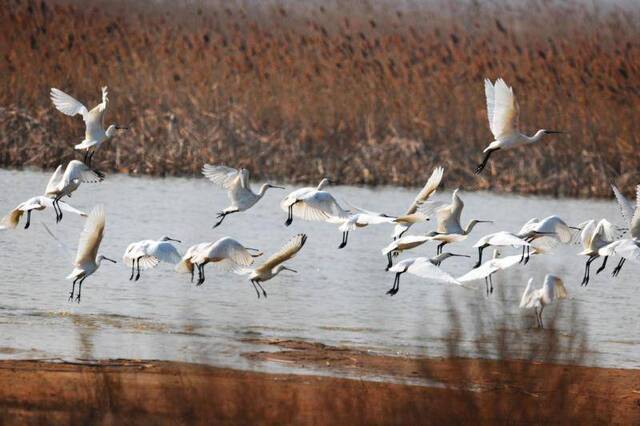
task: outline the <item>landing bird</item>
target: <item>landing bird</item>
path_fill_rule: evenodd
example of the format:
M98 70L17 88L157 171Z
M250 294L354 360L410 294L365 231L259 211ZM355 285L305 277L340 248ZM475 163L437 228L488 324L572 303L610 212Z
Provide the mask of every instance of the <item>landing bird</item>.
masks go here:
M306 187L295 190L286 196L281 203L280 206L288 215L284 225L289 226L292 222L294 216L310 221L323 221L331 223L341 223L351 215L349 211L341 207L334 197L328 192L323 190L331 181L327 178L323 178L316 188L310 187Z
M463 275L457 278L458 282L463 283L483 279L485 280L486 291L487 295L493 293L493 286L492 277L496 272L507 269L521 262L521 256L519 255L506 256L505 258L500 257L500 251L494 248L492 260L487 261Z
M66 196L70 197L73 192L78 189L81 183L95 183L100 182L105 178L101 172L93 170L85 164L77 160L73 160L68 163L63 174L62 169L62 165L59 165L47 184L45 192L45 196L53 199L53 206L56 213L56 222L61 222L63 215L60 205L60 201L62 197Z
M437 248L437 254L442 253L443 247L447 244L465 240L473 229L477 223L493 223L492 221L482 220L471 220L464 229L461 225L461 215L464 205L463 201L458 194L459 190L457 189L453 192L451 204L446 205L436 210L436 217L437 223L436 230L427 234L432 240L441 241Z
M520 133L518 126L519 116L519 108L512 90L500 77L493 85L489 79L485 79L485 91L487 103L487 110L490 129L495 139L484 150L485 156L481 164L477 166L475 173L480 174L485 167L492 153L501 149L505 149L513 147L535 143L541 140L545 135L562 133L558 131L539 129L532 137Z
M106 260L113 263L117 263L116 261L102 255L98 255L98 250L104 235L105 227L105 213L102 206L98 204L90 213L87 219L79 241L78 248L73 270L65 279L73 279L73 283L72 290L69 297L69 301L73 300L76 282L79 286L78 291L75 301L79 303L81 298L81 291L82 285L85 279L97 271L100 266L102 261Z
M284 189L284 187L278 186L268 183L263 184L257 194L252 191L250 183L250 175L248 169L236 169L220 165L217 166L205 164L202 170L203 175L221 188L226 189L231 205L217 214L218 221L212 228L219 226L227 215L247 210L256 204L265 194L269 188L275 188Z
M276 253L255 269L241 268L234 271L236 273L242 275L249 275L249 280L252 284L259 299L260 298L259 286L265 299L268 295L260 283L270 280L284 270L297 273L297 271L281 264L296 255L304 245L307 239L306 234L299 234L295 236Z
M640 262L640 185L636 186L636 205L632 204L619 190L616 186L612 185L612 188L620 209L621 214L629 228L630 234L630 238L621 239L613 242L602 248L597 252L601 256L609 257L607 256L617 255L621 257L619 262L612 272L612 276L618 276L626 260L628 259L634 262Z
M442 253L430 259L425 257L419 257L402 260L388 270L395 273L395 277L393 287L385 293L392 296L399 292L400 276L405 273L409 273L433 281L461 285L459 282L448 273L444 271L437 266L445 259L456 256L463 257L468 257L470 256L450 253Z
M117 130L125 130L129 127L120 126L113 124L109 125L105 132L104 127L104 116L108 103L108 97L107 86L102 87L102 102L89 111L83 104L71 96L56 88L51 88L50 95L52 101L55 107L63 113L69 116L81 115L86 125L85 138L80 144L75 145L75 150L85 150L84 162L90 165L93 156L102 143L113 136Z
M182 259L177 249L169 242L171 241L180 243L181 241L163 235L159 240L144 240L132 243L128 246L123 257L123 261L126 265L131 267L131 273L130 280L134 280L134 274L137 270L135 277L135 281L139 281L141 268L146 269L154 268L161 262L176 264Z
M351 206L356 213L352 214L345 219L342 219L342 223L340 224L339 229L342 233L342 240L338 248L341 249L347 245L349 232L371 225L389 223L395 223L396 218L383 213L378 213Z
M600 256L599 250L617 239L617 235L618 231L614 225L605 219L602 219L596 224L595 220L589 220L579 225L582 230L580 238L582 243L583 249L578 255L588 256L585 266L585 270L581 286L588 285L590 278L590 264ZM596 273L600 273L605 268L608 258L606 255L602 264Z
M396 225L392 236L394 240L402 237L413 224L425 222L431 212L418 211L435 193L442 179L444 171L443 167L436 167L422 189L417 195L412 203L403 215L396 218ZM445 203L437 203L431 202L429 209L440 207Z
M228 237L224 237L212 243L203 243L195 245L189 248L176 267L176 271L190 273L192 283L194 276L194 268L198 269L199 277L196 285L200 286L204 283L205 279L204 267L209 263L213 263L223 271L231 271L251 265L254 261L254 258L263 254L256 249L247 248L235 239ZM257 252L257 254L251 254L251 251Z
M15 229L24 213L28 214L27 215L26 223L23 229L28 229L30 225L31 213L34 210L43 210L48 207L53 207L54 200L45 196L36 196L20 204L0 220L0 230L7 229ZM58 202L58 207L67 212L77 214L83 217L87 217L87 214L61 201Z
M537 323L539 328L544 328L542 318L542 313L545 306L550 304L557 300L563 299L567 297L567 292L562 280L556 276L549 274L546 274L542 287L538 289L533 289L533 278L530 278L521 299L519 306L522 309L534 309L536 314Z

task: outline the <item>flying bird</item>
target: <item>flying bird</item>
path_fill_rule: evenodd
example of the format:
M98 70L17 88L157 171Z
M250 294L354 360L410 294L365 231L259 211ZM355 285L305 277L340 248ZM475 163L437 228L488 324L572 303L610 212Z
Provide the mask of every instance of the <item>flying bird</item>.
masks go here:
M462 257L469 257L469 256L444 252L439 254L433 258L419 257L402 260L388 270L395 273L394 282L392 288L385 293L392 296L398 294L401 274L408 273L433 281L459 285L462 285L448 273L444 271L437 266L444 260L448 258L457 256Z
M502 231L483 236L475 243L473 247L478 249L478 260L474 267L477 268L481 265L483 250L488 247L492 246L497 247L527 247L531 244L513 233Z
M349 232L371 225L389 223L395 223L396 218L383 213L374 212L351 206L356 213L352 214L345 219L341 219L342 223L340 223L339 229L342 233L342 240L338 248L341 249L347 245Z
M562 280L556 276L548 274L545 277L542 287L538 289L533 289L533 278L530 278L521 299L519 306L522 309L535 309L536 317L539 328L544 328L542 317L542 313L546 305L550 304L557 300L563 299L567 297L567 292Z
M582 231L580 236L583 249L578 255L588 256L588 260L586 261L584 274L581 286L588 285L590 278L590 266L593 261L600 257L599 250L616 240L618 231L614 225L605 219L601 219L596 225L595 219L584 222L578 226ZM602 264L596 273L600 273L606 266L608 256L605 256Z
M280 205L282 209L287 212L287 219L284 225L289 226L292 222L294 216L310 221L323 221L338 224L349 218L351 212L341 207L334 197L324 189L331 181L327 178L323 178L317 187L306 187L295 190L286 196L282 201Z
M118 262L103 255L98 255L98 251L104 235L105 227L105 213L102 205L97 205L90 213L87 219L79 241L77 253L74 263L74 269L65 279L73 279L72 291L70 292L69 301L73 300L76 282L79 285L75 301L79 303L81 299L81 291L82 285L85 279L96 272L104 260L114 263Z
M477 280L484 279L487 296L493 293L493 284L492 277L496 272L507 269L521 262L521 255L515 255L503 257L500 257L500 251L494 248L492 260L487 261L463 275L457 278L457 282L464 283Z
M135 281L139 281L141 269L150 269L155 267L161 262L176 264L181 261L181 257L178 251L171 243L171 241L180 243L181 241L163 235L159 240L144 240L132 243L128 246L123 257L123 261L126 265L131 267L131 273L130 280L134 280L134 274L137 270L135 277Z
M28 229L30 226L31 214L33 210L44 210L45 208L54 206L54 200L45 196L36 196L20 204L0 220L0 230L7 229L15 229L25 212L27 215L26 221L24 229ZM83 217L87 217L87 214L71 206L64 202L60 201L58 203L58 207L67 212L77 214Z
M86 106L71 96L56 88L51 88L50 95L52 101L55 107L61 112L69 116L81 115L85 123L86 128L84 140L79 144L75 145L75 150L85 150L84 162L90 166L92 158L95 153L102 143L113 136L117 130L126 130L128 127L110 124L105 132L104 125L104 115L109 102L107 88L106 86L102 88L102 102L89 111Z
M227 215L247 210L256 204L265 194L269 188L275 188L284 189L284 187L275 185L268 183L263 184L257 194L252 191L250 183L250 175L248 169L236 169L220 165L214 165L204 164L202 171L203 175L219 187L226 189L231 205L218 213L218 221L213 227L219 226Z
M61 222L63 215L60 205L60 201L62 197L66 196L70 197L73 192L78 189L81 183L96 183L104 180L104 176L101 172L93 170L84 163L77 160L71 160L62 173L62 165L59 165L50 179L45 190L45 196L53 199L53 206L56 213L56 222Z
M535 143L541 140L545 135L562 133L558 131L542 129L537 131L532 137L520 133L518 124L519 120L519 108L514 95L512 88L505 83L503 79L499 78L493 85L489 79L485 79L485 93L486 97L489 126L495 140L488 145L483 151L485 155L483 160L476 168L475 173L480 174L484 169L492 153L499 150Z

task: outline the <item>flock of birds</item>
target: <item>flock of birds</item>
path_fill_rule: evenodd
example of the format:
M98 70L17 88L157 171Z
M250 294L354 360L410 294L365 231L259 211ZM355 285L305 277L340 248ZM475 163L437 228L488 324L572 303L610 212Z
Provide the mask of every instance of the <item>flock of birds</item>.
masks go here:
M500 231L483 236L472 246L479 251L474 269L456 278L440 267L447 258L466 255L443 251L445 246L457 244L467 239L477 225L491 221L474 219L462 227L461 216L464 205L458 190L453 191L450 203L433 200L444 173L443 167L437 167L403 215L395 216L365 210L352 205L342 206L326 188L332 182L324 177L316 187L304 187L291 192L279 204L286 215L285 225L290 225L295 218L310 221L321 221L336 225L342 234L340 249L347 245L349 233L370 225L393 224L392 242L381 250L386 259L386 270L395 273L393 285L386 293L393 296L399 291L401 275L408 273L432 281L464 286L473 281L484 280L487 296L493 292L493 275L518 264L527 264L531 255L546 255L559 244L569 244L578 234L583 247L579 254L587 257L582 283L585 287L590 281L590 264L600 257L604 259L597 273L603 271L610 256L619 256L620 260L613 272L613 277L618 275L626 260L640 261L640 210L638 204L634 205L613 185L613 191L628 227L620 228L605 219L587 221L572 227L555 214L541 220L534 218L525 223L518 232ZM86 125L85 139L74 148L84 152L84 161L72 160L64 167L59 165L47 184L44 195L34 197L20 204L0 221L0 229L16 228L22 216L26 213L25 229L29 228L32 211L53 207L57 222L61 221L65 212L87 217L79 242L72 271L66 278L74 281L68 300L80 302L83 281L98 270L103 261L116 262L98 252L105 230L105 211L101 205L95 207L88 215L63 201L79 188L81 184L102 182L104 174L90 167L93 155L105 141L127 127L113 124L104 129L104 115L109 103L107 88L102 87L102 102L90 110L75 98L53 87L50 94L54 107L68 116L81 115ZM302 249L307 239L306 234L298 234L259 266L252 268L255 258L264 255L258 249L247 247L231 237L193 245L182 256L172 243L180 241L164 236L158 240L145 240L132 243L125 249L123 261L131 270L130 280L139 280L142 270L153 268L161 262L173 263L177 272L191 274L192 283L197 269L197 286L205 282L205 265L211 263L226 271L247 275L259 298L268 296L262 284L284 271L297 272L284 264ZM520 133L518 124L519 112L513 91L501 78L494 83L485 79L485 90L490 131L495 139L484 151L484 158L475 171L481 173L493 152L540 141L547 135L561 132L542 129L530 137ZM205 177L228 193L230 205L219 212L214 228L221 225L227 216L245 211L256 205L270 188L285 188L265 182L256 194L251 188L249 170L206 164L201 171ZM541 288L533 289L533 279L529 280L520 302L520 308L534 309L539 327L543 327L542 312L545 306L567 296L562 279L547 273ZM393 264L395 256L429 242L437 242L436 256L408 258ZM407 234L413 225L427 222L435 218L436 229L425 234ZM493 246L493 258L483 262L483 250ZM515 254L502 257L500 250L511 247L519 251ZM638 186L637 204L640 201L640 186ZM62 244L45 225L47 232ZM627 238L620 238L627 231L631 235Z

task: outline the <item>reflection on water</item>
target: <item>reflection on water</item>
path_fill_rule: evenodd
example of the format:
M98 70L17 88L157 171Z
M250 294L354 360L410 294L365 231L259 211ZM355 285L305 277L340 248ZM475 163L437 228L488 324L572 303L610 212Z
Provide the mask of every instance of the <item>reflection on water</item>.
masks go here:
M255 209L228 217L222 226L214 230L215 212L228 204L225 194L203 179L156 179L110 176L101 184L82 186L69 201L76 207L89 211L97 202L106 204L107 228L101 251L109 257L120 258L129 242L166 234L182 240L181 252L191 244L231 236L271 254L296 233L305 232L310 238L299 256L288 263L300 273L282 274L265 285L270 297L258 300L246 277L220 273L208 266L208 280L201 288L190 285L188 275L178 275L165 263L133 283L128 280L130 271L122 263L105 265L84 283L82 304L67 302L71 283L63 278L70 272L72 259L55 244L37 222L44 221L68 245L75 249L84 219L68 214L57 226L53 211L34 212L32 229L0 232L0 357L169 359L246 368L259 368L239 354L254 347L241 341L248 337L315 339L328 344L367 347L379 352L438 355L446 352L450 324L448 299L459 307L483 306L485 332L481 337L472 333L475 319L461 310L459 335L461 355L473 356L478 339L492 339L493 325L506 324L513 330L531 329L530 339L538 339L534 317L517 310L518 298L530 275L540 281L548 271L564 278L572 299L563 302L579 306L583 326L595 356L591 361L604 366L639 367L640 326L637 320L637 266L627 263L618 279L610 279L608 271L593 278L587 289L579 287L585 259L575 255L580 249L576 245L559 248L557 256L535 256L526 267L516 267L493 280L506 297L485 297L483 292L432 284L413 276L404 276L400 292L392 298L384 294L393 282L393 274L384 272L385 260L379 250L389 242L391 227L382 225L352 232L348 247L338 251L341 233L330 224L296 221L288 228L283 225L286 215L277 205L286 192L270 191ZM476 257L471 245L483 234L500 230L517 230L528 218L558 214L574 225L590 218L606 217L620 223L614 202L501 196L485 193L462 193L466 206L462 219L493 219L494 225L478 225L468 241L449 248ZM396 214L415 196L415 189L335 187L331 189L338 197L365 208ZM0 209L3 214L26 199L43 191L48 178L47 174L0 170ZM443 264L443 268L458 276L468 270L476 259L455 258ZM556 327L569 338L569 311L560 307ZM403 257L435 254L435 245L425 245ZM411 231L426 232L428 224ZM438 196L448 200L449 192Z

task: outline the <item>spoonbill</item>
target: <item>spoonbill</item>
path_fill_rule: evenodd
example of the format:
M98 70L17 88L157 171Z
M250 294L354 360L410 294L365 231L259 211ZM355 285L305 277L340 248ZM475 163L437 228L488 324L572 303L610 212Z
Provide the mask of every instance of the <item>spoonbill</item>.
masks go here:
M481 265L483 250L488 247L492 246L497 247L527 247L531 244L523 239L512 233L504 231L501 231L483 236L475 243L473 247L478 249L478 260L474 267L477 268Z
M533 247L540 249L538 250L548 251L555 247L557 243L569 244L573 239L573 235L572 230L576 230L580 231L581 229L577 227L570 226L557 215L552 215L540 220L537 218L533 218L526 222L517 234L518 237L522 238L529 243L533 243ZM530 246L524 247L522 256L526 264L529 257ZM525 260L525 248L527 256Z
M431 259L426 257L419 257L402 260L388 270L395 273L395 277L393 287L385 293L392 296L398 293L401 275L407 272L414 275L434 281L452 284L462 285L448 273L444 271L437 266L444 260L448 258L457 256L462 257L470 257L466 255L448 253L444 252L439 254Z
M585 271L581 286L587 286L590 279L590 264L600 256L599 250L617 239L616 237L617 231L614 225L605 219L602 219L596 224L595 220L590 220L578 225L582 228L581 239L583 250L578 255L588 256L585 266ZM609 256L605 256L602 264L596 273L600 273L605 267Z
M517 264L521 261L521 255L515 255L503 257L499 257L501 253L498 249L494 249L492 260L487 261L463 275L457 278L458 282L463 283L483 279L485 280L485 284L487 295L493 293L493 286L492 277L496 272L507 269Z
M436 192L437 188L440 184L445 170L441 167L436 167L424 186L415 198L404 214L396 219L396 225L392 236L394 240L402 237L413 224L418 223L425 222L431 212L422 212L418 211ZM440 207L445 203L439 203L432 202L430 209Z
M104 131L104 114L109 103L107 87L105 85L102 89L102 102L89 111L86 106L71 96L56 88L51 88L50 95L52 101L55 107L61 112L69 116L81 115L85 123L86 128L85 133L85 139L79 144L75 145L75 150L85 150L84 162L89 166L95 152L100 146L105 141L113 136L117 130L126 130L128 127L112 124Z
M31 212L34 210L43 210L48 207L53 207L54 202L51 198L44 196L36 196L20 204L0 220L0 230L5 229L15 229L24 213L28 214L27 215L26 223L24 229L30 228ZM62 210L79 215L83 217L87 217L87 214L61 201L59 201L58 205Z
M383 213L380 213L369 211L355 207L352 208L357 212L352 214L345 219L343 219L339 229L342 233L342 240L338 248L341 249L347 245L349 232L370 225L389 223L395 223L396 218Z
M103 255L98 255L98 250L104 235L105 227L105 214L103 206L98 204L90 213L87 219L79 241L77 254L74 263L74 269L65 279L73 279L72 291L70 292L69 301L73 300L76 282L78 285L78 292L75 300L79 303L81 298L81 291L82 285L85 279L97 271L103 260L115 263L117 262Z
M135 281L139 281L141 267L144 269L150 269L156 267L161 261L173 264L177 264L182 258L177 250L169 241L180 243L182 241L165 236L162 236L159 240L144 240L132 243L128 246L123 257L123 261L126 265L131 267L131 273L130 280L134 280L134 275L137 266L137 273L135 276Z
M550 304L557 300L563 299L567 297L567 292L562 280L554 275L546 274L542 287L538 289L533 289L533 278L530 278L521 299L519 306L522 309L535 309L536 317L539 328L544 328L542 318L542 313L545 306Z
M63 196L70 197L73 192L78 189L81 183L96 183L104 180L104 176L101 172L93 170L85 164L77 160L73 160L68 163L63 174L62 169L62 165L59 165L54 173L51 177L47 185L45 192L45 196L53 198L53 206L56 213L56 222L61 222L63 215L60 205L60 201Z
M405 235L393 241L382 249L382 254L386 256L388 261L385 271L388 271L393 265L392 256L398 256L402 252L419 246L430 240L431 242L431 237L424 235Z
M441 242L437 247L436 254L440 254L446 244L465 240L476 225L480 223L493 223L492 221L482 220L471 220L464 229L461 225L461 215L464 205L464 203L458 194L459 190L457 189L453 191L451 203L436 210L436 217L437 223L436 230L427 234L430 239Z
M514 95L512 88L507 85L502 78L498 78L494 84L488 79L484 80L487 105L487 110L490 130L495 139L483 151L485 155L483 160L476 168L475 173L480 174L485 167L492 153L499 150L523 145L532 144L542 140L545 135L562 133L560 131L540 129L531 137L520 133L518 125L519 117L519 108Z
M217 214L218 221L212 228L219 226L227 215L247 210L257 203L265 194L269 188L273 188L284 189L284 187L275 185L268 183L263 184L257 194L252 191L250 183L250 175L248 169L236 169L221 165L214 165L204 164L202 171L203 175L215 184L224 189L226 189L231 205Z
M191 273L191 281L193 281L194 267L198 269L199 277L196 285L201 286L205 280L204 268L206 264L213 263L224 271L231 271L242 267L251 265L255 258L263 254L256 249L247 248L235 239L228 237L223 237L212 243L203 243L195 245L189 248L176 267L176 272L187 272ZM259 252L251 255L250 251Z
M270 280L284 270L297 273L297 271L281 264L296 255L304 245L307 239L307 235L303 234L297 234L276 253L255 269L243 268L239 268L233 272L242 275L249 275L249 280L252 284L259 299L260 298L259 286L265 299L268 295L260 283Z
M351 213L347 210L341 207L334 197L328 192L323 190L331 181L327 178L323 178L316 188L310 187L306 187L295 190L286 196L282 201L280 207L289 214L284 225L289 226L292 222L294 216L310 221L325 221L331 223L340 223L349 218Z

